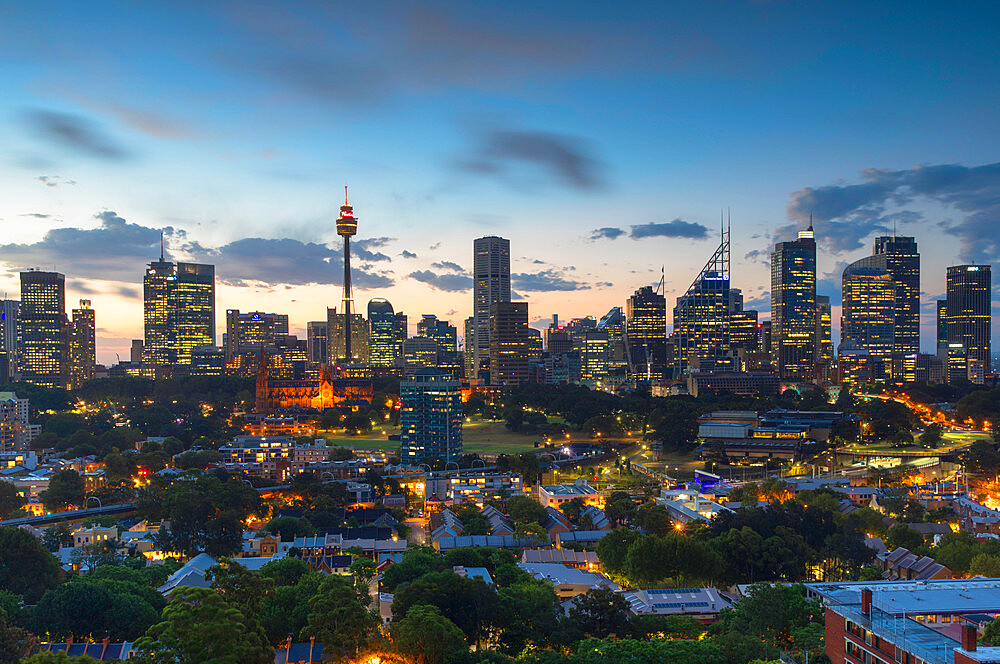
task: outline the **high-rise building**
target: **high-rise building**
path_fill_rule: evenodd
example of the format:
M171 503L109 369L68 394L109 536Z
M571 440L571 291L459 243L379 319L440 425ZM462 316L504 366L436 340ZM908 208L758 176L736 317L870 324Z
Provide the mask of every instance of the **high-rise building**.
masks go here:
M597 325L597 330L607 332L609 341L608 348L608 369L627 367L628 362L626 355L625 338L626 318L622 307L612 307L600 320Z
M307 352L308 358L311 363L323 364L327 363L328 324L327 321L309 321L306 326L307 336Z
M733 349L742 349L749 352L754 352L758 350L759 341L758 318L758 312L754 310L742 311L733 311L730 315L730 344Z
M896 288L895 299L895 308L894 353L910 354L920 352L920 256L915 238L900 236L884 236L875 238L874 255L882 258L885 262L878 267L884 267L889 273Z
M69 361L69 380L71 388L75 389L79 387L85 382L94 378L96 363L96 326L95 313L89 300L81 299L79 308L72 309L72 319L69 329L68 339Z
M65 310L65 277L61 273L30 270L20 273L21 291L21 302L18 323L18 346L19 364L22 380L29 383L56 388L66 387L68 382L67 321Z
M256 353L263 349L271 349L275 347L278 338L289 334L289 323L287 314L268 313L258 311L242 313L238 310L232 309L226 311L226 321L227 325L224 346L227 364L237 355L250 352Z
M884 379L891 368L896 322L895 294L896 286L889 271L883 268L868 266L863 259L848 266L843 273L842 287L841 348L867 351L872 367L872 380Z
M543 354L543 347L541 331L534 328L529 327L527 331L528 355L529 362L537 362L541 361Z
M490 313L491 326L490 335L490 384L504 386L517 386L528 381L528 302L497 302L492 305Z
M477 366L476 361L474 335L475 337L475 318L472 315L464 320L464 335L463 340L465 377L471 380L477 378L476 373Z
M362 314L355 313L351 314L349 323L345 323L345 315L337 312L336 308L328 308L328 359L331 363L338 362L367 364L369 360L369 327L368 322ZM345 329L348 325L350 329L350 346L345 345Z
M434 340L427 337L419 336L408 338L403 344L403 352L402 356L408 369L437 366L442 354L440 347Z
M677 299L673 314L673 332L677 349L674 370L676 376L688 369L689 358L693 356L702 359L712 359L724 357L730 353L730 317L733 306L730 290L730 232L723 227L720 244L686 292ZM742 297L740 293L738 305L742 310Z
M442 353L452 358L457 355L457 329L448 322L440 320L434 314L424 314L421 319L417 324L417 335L431 339L437 343Z
M511 302L510 273L510 240L494 236L488 236L474 240L473 272L474 276L474 291L473 314L475 321L475 361L477 370L487 368L491 357L491 309L494 304Z
M991 364L991 265L960 265L947 267L947 338L949 343L960 343L964 345L970 364L974 361L979 364L981 373L989 372Z
M403 344L409 336L408 329L408 318L406 314L400 311L395 313L395 328L397 349L396 354L397 358L402 355L402 346Z
M938 348L948 343L948 328L947 324L948 318L948 303L947 299L935 300L936 306L936 345Z
M130 347L130 362L137 364L143 363L143 355L144 343L143 339L132 339Z
M665 297L650 286L645 286L638 289L626 302L626 338L629 356L629 371L640 380L662 380L665 376L667 358L666 347L666 304Z
M191 359L190 374L196 376L220 376L225 374L226 370L226 354L224 349L214 346L201 346L193 349Z
M558 319L558 315L553 315L553 321L546 330L545 341L545 347L548 353L552 355L557 355L567 353L573 351L573 343L565 326L559 325Z
M832 340L832 310L829 296L817 295L816 300L817 307L816 354L816 363L822 372L828 369L833 362L834 354Z
M400 382L400 455L402 463L412 465L425 463L439 467L458 461L462 455L462 430L464 418L461 395L461 384L437 368L429 367L418 370L408 379Z
M579 350L581 373L580 379L583 384L594 387L601 387L605 383L608 372L609 338L607 331L594 329L585 333L584 338Z
M564 329L568 335L571 343L572 349L576 351L580 351L588 333L596 330L598 321L592 316L571 319Z
M213 265L167 262L161 253L160 260L149 263L144 278L144 330L143 363L148 364L190 364L192 350L197 346L215 346L215 274Z
M396 315L391 304L387 299L375 298L368 302L369 342L369 351L370 361L373 366L392 366L394 361L399 355L399 347L396 330L397 324Z
M816 244L811 224L806 230L799 231L797 240L777 243L771 257L772 353L781 378L794 381L808 381L815 377L815 367L817 318L816 299Z
M5 353L13 371L17 364L17 324L20 307L20 302L16 300L5 300L0 300L0 353Z

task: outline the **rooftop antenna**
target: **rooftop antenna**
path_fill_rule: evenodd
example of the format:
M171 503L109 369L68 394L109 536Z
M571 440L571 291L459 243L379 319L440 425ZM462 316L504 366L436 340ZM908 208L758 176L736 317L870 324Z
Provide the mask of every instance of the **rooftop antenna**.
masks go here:
M348 185L346 184L344 185L345 193L345 205L349 204L348 203Z
M160 235L160 242L161 246L160 263L164 262L164 234L162 229L161 228Z

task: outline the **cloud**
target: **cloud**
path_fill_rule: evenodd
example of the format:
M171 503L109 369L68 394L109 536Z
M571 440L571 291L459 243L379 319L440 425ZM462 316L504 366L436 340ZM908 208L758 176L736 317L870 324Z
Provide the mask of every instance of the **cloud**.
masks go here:
M473 285L473 278L459 274L446 274L440 275L429 270L411 272L408 276L413 279L427 284L436 290L451 292L461 292L470 290Z
M650 237L666 237L696 239L705 239L708 235L708 229L702 224L684 221L680 219L675 219L669 222L651 223L631 226L630 238L635 239Z
M77 279L96 279L133 283L141 281L145 264L159 256L161 230L128 222L114 211L106 210L94 215L100 223L96 228L59 228L48 230L40 241L30 244L0 244L0 255L5 263L18 267L52 265ZM163 228L168 248L189 260L216 265L217 282L237 286L256 284L329 285L342 284L343 264L340 248L288 239L245 238L216 248L206 247L190 240L183 230L168 226ZM354 285L363 288L382 288L394 283L389 275L354 267L352 274Z
M117 293L123 297L131 299L135 299L139 298L139 289L132 287L122 285L124 286L119 286L116 290Z
M62 185L75 185L76 181L64 178L60 176L50 176L42 175L35 178L37 180L41 182L46 186L52 188Z
M395 240L396 238L382 237L354 240L351 247L352 255L366 261L387 261L391 260L389 256L380 252L371 251L372 249L384 247Z
M441 261L432 263L432 267L448 270L456 272L465 272L464 268L458 264L450 261Z
M905 207L916 199L925 199L966 214L960 221L940 222L940 228L961 240L963 259L968 260L991 261L1000 257L1000 162L971 167L956 164L924 165L902 170L866 169L861 174L864 183L810 187L793 192L787 207L788 216L801 222L813 214L818 238L831 237L827 244L833 252L859 248L862 239L877 231L888 232L894 222L906 224L923 221L922 215Z
M400 255L404 258L409 258L407 259L416 258L419 256L417 254L404 249L401 253Z
M590 240L605 239L616 239L626 233L623 229L615 227L601 227L603 228L594 229L590 236Z
M85 155L113 161L120 161L128 158L130 153L105 134L89 119L72 114L35 109L28 112L25 117L27 123L36 133L55 143Z
M428 249L434 251L432 250L436 250L441 247L441 242L438 242L434 244L429 246Z
M39 219L47 219L51 217L51 215L42 213L25 213L18 216L29 217Z
M510 171L518 166L525 165L536 167L561 184L580 190L591 191L605 187L598 163L591 155L584 141L577 137L547 132L501 128L481 130L476 137L476 145L468 155L459 160L458 167L466 172L510 178Z
M520 290L528 292L551 291L572 291L589 289L593 287L602 287L610 285L604 282L596 284L589 284L585 282L569 279L555 270L550 269L532 273L517 273L511 274L511 284Z
M770 291L763 291L758 295L747 298L745 298L743 304L744 310L752 310L765 311L769 310L771 306Z

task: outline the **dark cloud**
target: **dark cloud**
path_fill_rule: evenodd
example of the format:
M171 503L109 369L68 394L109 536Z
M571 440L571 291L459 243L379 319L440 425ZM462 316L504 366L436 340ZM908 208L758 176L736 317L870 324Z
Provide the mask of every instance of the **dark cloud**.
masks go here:
M666 237L696 239L703 239L708 237L708 229L702 224L684 221L680 219L675 219L669 222L651 223L631 226L630 238L639 239L649 237Z
M441 247L441 242L438 242L434 244L429 246L428 249L434 251L432 250L436 250Z
M456 272L465 272L464 268L458 264L450 261L441 261L439 262L432 263L432 267L448 270Z
M914 199L930 200L965 214L964 219L940 223L941 229L961 240L963 259L988 261L1000 258L1000 162L973 167L951 164L923 166L900 170L868 169L861 173L864 183L805 188L792 193L788 206L789 218L805 221L811 213L817 224L817 238L830 234L829 247L833 251L862 247L860 240L876 231L887 232L894 223L910 224L924 219L919 213L904 209Z
M48 175L42 175L35 178L36 180L41 182L46 186L52 188L62 185L75 185L76 181L64 178L60 176Z
M124 286L119 286L116 290L117 293L123 297L133 299L139 298L139 290L136 288L122 285Z
M51 215L42 213L25 213L18 216L29 217L39 219L47 219L51 217Z
M566 278L556 270L550 269L532 273L517 273L511 274L511 285L526 292L550 291L569 291L589 289L595 286L605 286L603 282L599 284L591 284Z
M605 239L616 239L626 233L623 229L615 227L601 227L603 228L594 229L590 236L590 240Z
M373 249L382 248L395 240L395 238L383 237L356 240L352 241L351 248L352 256L356 256L362 260L371 261L387 261L391 260L389 256L383 253L371 250Z
M460 274L438 274L429 270L413 271L408 276L410 278L427 284L436 290L451 292L461 292L470 290L473 285L473 278Z
M60 228L48 230L40 241L30 244L0 244L0 255L4 262L18 268L32 266L53 266L80 279L96 279L134 283L140 280L145 264L159 256L161 230L130 223L113 211L105 210L94 216L101 222L97 228ZM216 279L221 283L240 286L260 283L301 285L314 283L324 285L341 284L343 271L342 253L339 247L288 239L244 238L217 248L209 248L189 240L183 230L165 226L163 230L168 248L190 260L216 265ZM379 288L391 285L394 281L386 274L356 268L352 271L353 283L362 288Z
M83 295L92 295L100 292L89 285L85 282L77 279L74 279L67 282L66 285L69 289Z
M476 139L476 144L469 154L458 161L459 168L471 173L511 177L511 168L518 165L534 166L562 184L581 190L595 190L603 188L605 183L599 172L600 167L583 141L576 137L547 132L499 128L480 131Z
M404 249L401 253L402 258L417 258L418 256L417 254Z
M93 122L84 117L72 114L35 109L27 113L25 117L29 126L46 139L65 147L86 155L114 161L124 160L130 156L129 152L103 133Z

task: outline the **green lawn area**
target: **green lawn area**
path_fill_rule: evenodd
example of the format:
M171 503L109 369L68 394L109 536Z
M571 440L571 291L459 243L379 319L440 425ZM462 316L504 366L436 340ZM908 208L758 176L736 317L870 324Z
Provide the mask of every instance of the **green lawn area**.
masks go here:
M940 452L945 452L953 448L967 445L977 440L992 440L992 436L987 432L963 431L959 432L944 432L941 444L936 448L929 450L918 444L902 447L893 447L887 443L881 442L868 445L849 445L846 449L870 452L886 452L889 456L893 452L898 452L902 451L913 452L925 451L929 453Z

